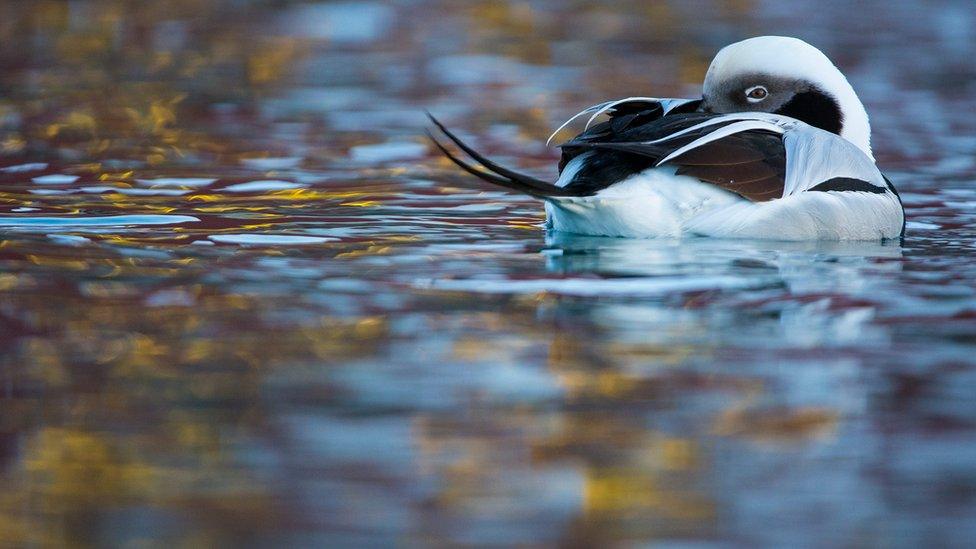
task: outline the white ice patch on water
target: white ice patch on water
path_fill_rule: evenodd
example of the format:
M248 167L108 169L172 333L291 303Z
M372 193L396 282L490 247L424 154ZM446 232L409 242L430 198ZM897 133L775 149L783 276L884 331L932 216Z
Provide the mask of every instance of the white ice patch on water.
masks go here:
M62 174L49 174L51 175L40 176L32 178L32 181L37 184L54 185L69 184L73 183L79 179L79 176Z
M289 235L249 234L229 234L213 235L208 238L215 242L228 244L249 245L269 246L274 245L304 245L319 244L327 242L340 240L336 238Z
M172 177L170 178L144 179L137 179L136 182L145 186L178 187L203 187L212 184L218 180L214 178L188 178Z
M493 294L530 294L543 292L579 296L635 296L653 296L711 290L731 290L764 287L777 282L771 279L749 278L726 276L714 276L697 278L675 277L649 277L606 279L545 279L529 280L483 279L452 280L448 279L430 279L414 281L413 286L422 289Z
M21 164L0 168L0 172L11 173L19 173L33 171L38 171L47 169L48 165L47 163L27 163L25 164Z
M256 170L268 171L271 170L282 170L296 168L301 164L303 158L299 157L270 157L266 158L253 158L240 160L245 167Z
M283 190L302 188L303 186L293 182L281 180L260 180L230 185L221 190L236 193L257 192Z

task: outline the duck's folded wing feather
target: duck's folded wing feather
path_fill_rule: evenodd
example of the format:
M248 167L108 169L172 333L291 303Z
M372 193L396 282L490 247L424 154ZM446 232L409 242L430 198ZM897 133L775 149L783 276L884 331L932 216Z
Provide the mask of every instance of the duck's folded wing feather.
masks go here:
M744 113L728 114L689 113L672 115L618 132L606 127L595 127L563 145L564 157L575 157L587 151L597 151L590 159L600 158L601 162L589 161L593 168L579 170L575 178L563 186L569 191L579 184L592 194L623 180L618 174L599 171L612 160L641 168L674 166L678 175L687 175L717 186L755 202L768 201L806 191L884 193L890 188L872 160L854 145L842 137L813 127L791 118L764 113ZM862 182L856 185L824 184L833 180ZM635 157L646 159L644 164L634 162Z
M782 136L783 130L768 122L757 120L724 120L713 115L698 113L669 116L653 123L620 132L606 131L596 127L562 146L571 158L587 150L611 151L645 158L645 168L664 165L675 166L678 175L687 175L715 185L753 201L772 200L783 196L786 178L786 152ZM567 190L579 185L599 186L594 184L595 174L582 173L566 186Z
M651 122L669 114L694 112L702 104L702 99L663 98L643 97L630 97L604 102L587 108L568 119L553 132L547 141L548 146L558 134L575 120L585 115L589 115L584 132L590 129L596 119L601 115L607 115L609 119L604 127L614 132L621 132L631 127Z

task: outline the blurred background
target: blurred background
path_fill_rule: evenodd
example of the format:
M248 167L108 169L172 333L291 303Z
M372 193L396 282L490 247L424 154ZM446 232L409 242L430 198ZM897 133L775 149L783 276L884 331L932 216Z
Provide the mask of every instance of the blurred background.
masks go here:
M316 2L279 0L35 0L0 4L0 479L0 546L244 547L421 545L966 546L976 537L976 16L970 0L764 1L397 0ZM848 75L872 115L875 155L904 197L910 221L905 243L794 243L601 239L543 234L541 205L473 182L432 152L422 137L426 108L504 163L553 178L557 152L543 145L552 128L587 105L630 95L695 96L712 54L730 42L760 34L796 35L823 49Z

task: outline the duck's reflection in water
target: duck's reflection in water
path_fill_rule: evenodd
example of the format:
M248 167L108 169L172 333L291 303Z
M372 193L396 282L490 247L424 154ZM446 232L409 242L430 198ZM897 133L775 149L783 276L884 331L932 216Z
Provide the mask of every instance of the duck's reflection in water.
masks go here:
M449 480L442 509L469 509L471 523L487 528L493 501L521 501L527 509L507 508L506 520L523 516L536 533L592 543L654 539L735 539L745 543L783 544L800 532L834 541L885 539L885 526L870 519L883 511L881 488L868 471L886 458L867 401L879 382L869 366L873 344L882 350L891 336L874 322L877 295L901 269L899 243L824 243L756 242L706 239L642 240L588 237L555 233L548 235L544 251L549 279L495 281L490 285L457 281L451 289L498 294L543 291L534 307L537 325L529 328L550 341L542 360L560 395L529 406L491 406L421 423L420 438L429 452L424 459ZM763 528L768 521L789 519L792 531Z

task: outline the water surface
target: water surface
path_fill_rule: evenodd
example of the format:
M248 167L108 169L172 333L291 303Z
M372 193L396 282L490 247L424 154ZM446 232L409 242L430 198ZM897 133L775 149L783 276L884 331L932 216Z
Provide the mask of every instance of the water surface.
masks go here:
M0 476L0 537L5 545L295 546L644 544L671 543L699 546L964 546L976 537L976 281L976 16L969 1L869 1L852 11L847 2L449 2L433 0L319 2L78 0L4 3L0 8ZM495 158L543 177L553 177L556 153L542 145L550 130L582 107L616 96L694 95L711 55L725 43L763 33L797 35L823 48L848 74L872 115L875 154L905 199L910 223L904 243L789 243L709 240L628 240L544 234L539 203L477 184L434 153L421 136L427 108Z

